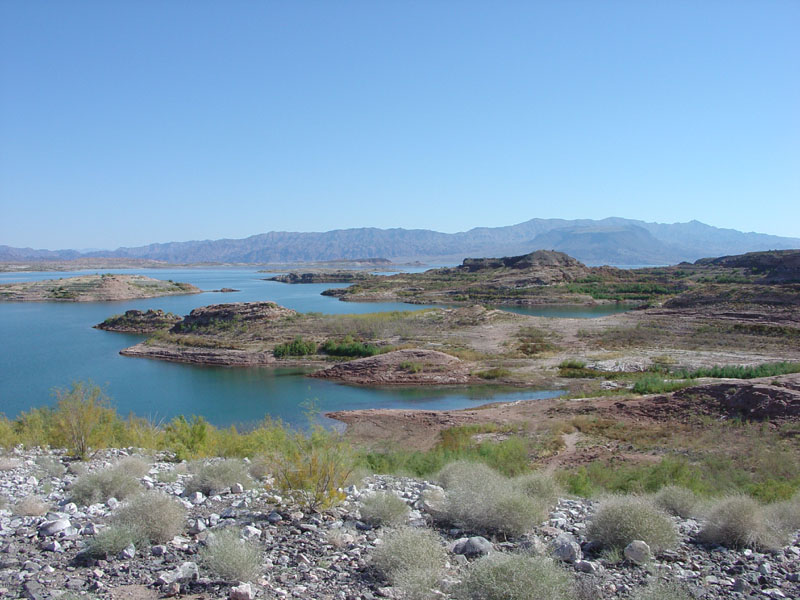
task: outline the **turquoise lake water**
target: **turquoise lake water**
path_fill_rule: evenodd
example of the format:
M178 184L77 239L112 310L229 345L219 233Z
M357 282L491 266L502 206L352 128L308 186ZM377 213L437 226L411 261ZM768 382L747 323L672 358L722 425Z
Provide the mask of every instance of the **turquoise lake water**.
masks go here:
M206 293L129 301L94 303L0 303L0 412L11 418L32 407L53 404L53 389L66 387L73 381L90 380L104 388L121 414L133 413L159 421L179 415L202 415L215 425L250 424L269 415L297 425L305 424L305 403L312 400L321 411L367 408L449 409L471 407L491 401L510 401L553 397L556 391L490 390L486 387L418 388L409 389L352 387L305 377L296 369L204 367L120 356L119 351L144 339L140 336L107 332L91 328L109 316L131 309L161 309L183 315L197 307L217 303L251 301L271 301L299 311L338 314L420 309L424 306L395 303L346 303L319 294L322 290L344 285L330 284L289 285L262 280L270 275L251 269L225 269L125 270L102 270L115 273L139 273L160 279L189 282L205 290L231 287L242 291L234 293ZM0 283L68 277L96 270L65 273L0 273ZM557 316L593 317L615 311L609 306L606 311L562 310Z

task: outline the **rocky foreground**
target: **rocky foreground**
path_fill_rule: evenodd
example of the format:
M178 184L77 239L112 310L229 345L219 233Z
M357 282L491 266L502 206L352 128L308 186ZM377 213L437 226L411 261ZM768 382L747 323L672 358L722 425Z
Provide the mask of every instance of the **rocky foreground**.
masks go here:
M117 555L100 560L88 558L82 553L96 532L100 532L121 504L114 499L84 507L71 501L70 487L77 476L59 473L59 464L68 462L59 452L16 451L1 459L0 494L8 500L8 507L0 510L0 597L39 599L85 597L145 600L168 596L235 599L284 598L347 600L400 597L397 591L378 579L370 568L369 553L381 542L386 530L368 526L360 520L358 500L384 489L395 493L412 508L407 521L411 527L431 524L431 500L442 490L429 482L391 476L372 476L346 489L346 501L326 513L304 512L270 489L270 478L248 490L238 483L207 495L185 492L188 477L184 466L158 459L140 480L143 488L156 488L178 499L189 512L180 534L165 544L142 547L129 546ZM509 541L487 540L458 529L437 530L449 553L448 582L457 583L463 566L485 553L523 550L552 556L575 576L582 590L580 598L626 598L660 578L686 583L696 598L800 598L800 537L796 531L791 544L771 554L704 546L695 540L702 524L695 520L674 518L681 545L648 560L646 549L632 548L616 561L603 556L584 537L595 503L588 500L562 498L548 520L523 537ZM263 551L260 574L253 582L223 581L210 577L198 555L209 535L231 525L241 528L242 536L258 543ZM37 496L50 505L38 515L22 516L14 509L22 501ZM87 466L94 472L129 454L125 451L111 450L98 455Z

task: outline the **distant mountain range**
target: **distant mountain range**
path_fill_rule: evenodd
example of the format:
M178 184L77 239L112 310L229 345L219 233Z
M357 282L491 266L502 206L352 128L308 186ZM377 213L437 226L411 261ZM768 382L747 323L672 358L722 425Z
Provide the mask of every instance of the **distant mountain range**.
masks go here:
M426 230L361 228L319 232L270 232L245 238L162 243L110 251L40 250L0 246L0 261L49 261L82 258L119 258L156 260L177 263L218 262L225 263L280 263L325 261L371 257L387 258L397 262L420 260L432 263L459 262L466 257L493 257L525 254L538 249L559 250L588 264L637 265L675 264L682 261L765 250L800 248L800 239L717 228L694 220L687 223L663 224L613 217L600 220L533 219L516 225L492 228L483 227L452 234Z

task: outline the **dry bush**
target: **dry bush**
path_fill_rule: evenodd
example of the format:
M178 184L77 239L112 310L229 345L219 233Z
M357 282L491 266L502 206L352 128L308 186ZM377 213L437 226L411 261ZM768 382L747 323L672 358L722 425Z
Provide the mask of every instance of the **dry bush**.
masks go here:
M535 472L516 477L514 480L514 485L529 497L540 500L550 507L554 506L558 501L559 497L563 494L563 490L553 476L543 473Z
M271 476L274 469L273 459L266 455L261 454L253 457L250 462L249 471L250 476L255 480L262 480Z
M86 551L88 555L97 558L106 558L115 556L130 545L133 544L137 549L141 549L146 544L146 540L142 537L141 532L136 529L119 524L112 524L102 529L90 540Z
M361 500L360 505L360 512L362 521L372 526L398 526L403 524L407 521L410 510L409 505L395 494L390 492L380 491Z
M705 543L716 544L732 548L753 548L766 551L775 551L788 541L787 521L781 522L779 509L766 509L757 501L745 495L734 495L723 498L713 505L709 511L705 524L699 536Z
M106 501L112 497L121 500L136 493L142 489L139 482L127 473L115 467L81 475L73 484L71 490L71 497L76 503L86 505Z
M216 531L207 540L206 546L201 549L198 554L201 564L215 576L227 581L252 581L258 576L262 565L262 552L257 543L241 539L239 530L232 528Z
M636 496L620 496L610 498L602 502L595 512L587 531L588 539L599 542L606 548L623 549L633 540L641 540L647 543L653 552L657 553L675 546L677 542L677 535L672 521L648 499Z
M186 515L186 509L179 501L161 492L155 491L147 491L133 497L118 510L113 517L113 522L122 526L135 530L140 533L142 537L153 543L163 543L169 541L182 531Z
M379 576L391 584L407 591L407 595L415 596L438 585L441 574L447 559L447 554L436 533L430 530L404 527L388 532L381 545L376 546L371 555L372 565Z
M114 466L114 468L121 472L138 479L143 477L148 474L151 465L139 456L132 456L119 460Z
M50 477L60 477L65 473L66 468L60 460L53 456L40 456L35 459L35 462L38 468Z
M458 600L542 600L572 600L576 598L572 577L563 569L556 565L549 558L499 553L495 553L480 559L471 564L462 583L457 586L455 595Z
M243 461L236 459L227 459L205 464L194 465L194 475L187 483L185 492L190 493L199 491L207 495L212 495L232 486L237 483L249 488L251 480L249 476L247 467Z
M12 470L21 466L22 462L19 458L0 457L0 471L5 471Z
M20 516L40 516L46 514L51 507L41 499L35 496L27 496L15 504L12 508L12 514Z
M793 497L787 500L768 505L765 509L768 520L775 529L781 534L788 535L795 531L800 530L800 493L796 493Z
M693 491L683 487L674 485L670 485L662 488L654 497L654 504L669 514L683 518L688 518L693 515L698 504L698 499L696 495Z
M443 508L443 518L451 523L471 531L486 534L497 534L509 537L521 535L546 518L548 510L548 502L529 496L518 488L515 481L507 478L483 464L477 463L454 463L449 469L445 468L440 475L440 481L446 484L446 496Z

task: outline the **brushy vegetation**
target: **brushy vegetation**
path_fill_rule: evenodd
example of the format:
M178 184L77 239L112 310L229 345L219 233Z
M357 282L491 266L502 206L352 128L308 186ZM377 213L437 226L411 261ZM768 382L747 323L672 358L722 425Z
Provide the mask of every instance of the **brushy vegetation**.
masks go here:
M185 488L188 493L201 492L206 495L212 495L232 486L235 484L239 484L246 488L250 486L251 479L248 473L248 469L244 462L238 459L224 459L224 460L207 463L199 463L191 465L190 468L194 473L187 483Z
M324 353L333 356L350 357L355 358L373 356L386 351L391 348L382 348L376 345L357 340L348 335L341 340L327 340L322 344L321 349Z
M518 488L514 480L508 478L486 466L479 463L457 462L447 466L439 476L439 480L445 489L446 495L442 519L472 532L513 537L521 535L546 518L548 507L548 503L539 498L530 496Z
M656 508L651 501L643 497L629 496L610 498L602 502L593 515L586 534L590 540L600 542L605 548L622 549L635 539L645 541L655 553L671 548L677 543L677 537L673 523L666 514Z
M378 575L392 585L398 586L412 596L422 596L426 591L437 586L447 559L447 554L436 533L428 529L403 527L387 533L382 543L373 550L371 557L372 565Z
M157 544L168 542L182 531L186 515L186 509L179 501L161 492L153 491L147 491L133 497L127 502L114 514L113 523L137 532L138 537Z
M303 356L317 354L317 346L316 342L302 339L301 337L296 337L293 341L276 345L273 349L273 355L277 358L284 358L292 356Z
M752 498L737 494L722 499L716 502L707 514L705 524L699 537L705 542L733 548L753 548L766 551L774 551L788 543L792 525L798 525L797 520L792 518L790 512L783 512L787 509L791 510L792 503L776 506L770 510Z
M499 367L489 369L485 370L476 372L475 375L481 379L490 380L505 378L511 375L511 371L505 368Z
M679 371L672 374L677 378L688 379L692 379L704 377L711 378L724 378L749 379L763 377L771 377L800 372L800 362L785 362L765 363L753 366L730 365L724 366L716 366L688 371Z
M375 527L382 526L399 526L403 524L407 521L410 510L409 505L395 494L391 492L379 491L361 500L360 507L361 520L370 525Z
M659 394L673 392L692 385L692 381L680 380L666 380L661 376L649 373L642 376L635 381L632 390L636 394Z
M576 600L573 583L573 579L565 570L554 564L552 560L544 557L537 557L514 554L496 553L482 558L471 564L463 581L457 586L455 596L459 600L538 600L542 599L555 600Z
M122 500L138 492L142 489L137 479L130 475L124 466L113 466L108 468L80 476L73 484L70 493L71 497L76 503L84 505L107 501L111 497Z
M260 572L262 564L262 551L256 542L242 540L239 530L231 528L213 532L213 536L209 536L206 545L198 552L200 561L209 572L222 579L230 582L255 580Z
M45 514L51 507L41 499L35 496L27 496L12 506L12 514L20 516L40 516Z
M549 507L554 506L558 501L559 497L563 494L563 490L556 480L550 475L543 473L534 472L516 477L514 480L514 486L526 495L545 503Z
M523 355L531 357L539 355L543 353L556 350L557 346L551 342L546 332L540 329L533 327L523 327L518 333L519 344L518 349Z
M684 518L688 518L692 516L698 503L698 496L691 490L680 486L670 485L662 488L654 497L654 502L659 508L672 515Z
M60 460L54 456L45 456L36 457L35 462L37 466L46 476L53 477L59 477L66 472L66 468Z
M145 539L137 529L119 524L112 524L100 530L89 542L86 552L91 556L97 558L107 558L116 556L125 549L132 544L137 549L141 549L146 543Z

